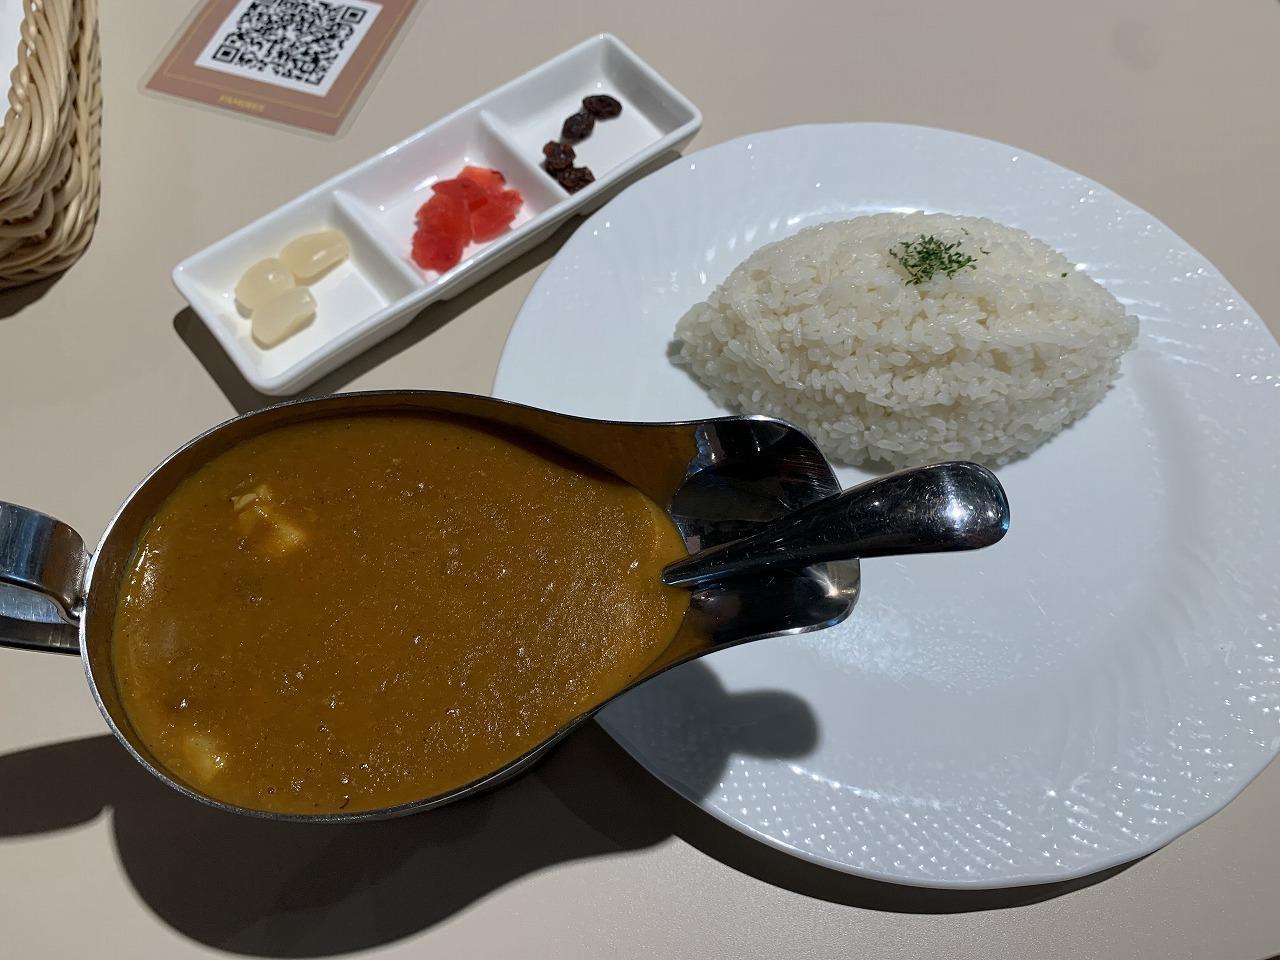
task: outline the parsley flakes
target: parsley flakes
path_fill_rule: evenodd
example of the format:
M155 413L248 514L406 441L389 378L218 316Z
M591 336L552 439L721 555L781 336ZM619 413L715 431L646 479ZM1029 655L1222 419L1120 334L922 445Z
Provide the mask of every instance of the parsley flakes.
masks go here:
M951 278L961 269L976 269L976 258L960 250L961 240L945 243L933 235L927 236L920 234L915 241L901 241L889 253L906 271L909 285L917 285L931 280L936 273L941 272Z

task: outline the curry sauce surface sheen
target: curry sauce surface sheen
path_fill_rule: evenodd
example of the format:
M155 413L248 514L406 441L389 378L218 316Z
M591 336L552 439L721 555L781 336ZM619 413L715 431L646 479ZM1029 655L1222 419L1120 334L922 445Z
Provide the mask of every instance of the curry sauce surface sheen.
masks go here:
M279 428L229 449L182 482L149 523L123 585L113 635L118 681L126 709L139 735L165 766L203 791L228 803L277 812L319 813L379 808L435 795L463 785L523 754L576 716L627 684L658 656L677 631L689 596L660 584L660 568L686 552L666 513L628 484L536 442L464 422L408 415L321 420Z

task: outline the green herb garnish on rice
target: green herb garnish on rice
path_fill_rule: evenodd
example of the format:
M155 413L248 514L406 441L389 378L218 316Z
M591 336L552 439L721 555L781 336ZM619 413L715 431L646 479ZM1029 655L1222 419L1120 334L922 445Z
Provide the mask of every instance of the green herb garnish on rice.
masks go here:
M901 249L890 249L889 254L899 262L907 273L909 285L917 285L931 280L935 273L942 272L950 279L961 269L976 269L977 258L960 251L960 240L945 244L935 236L919 235L915 241L900 241L896 246Z

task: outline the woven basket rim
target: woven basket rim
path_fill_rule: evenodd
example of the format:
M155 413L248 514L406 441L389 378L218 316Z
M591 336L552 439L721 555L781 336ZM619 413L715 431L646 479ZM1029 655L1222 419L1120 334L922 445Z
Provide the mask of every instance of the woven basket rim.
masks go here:
M100 188L101 79L98 28L98 0L25 0L18 59L11 76L8 111L0 128L0 289L37 280L66 269L87 248L97 217Z

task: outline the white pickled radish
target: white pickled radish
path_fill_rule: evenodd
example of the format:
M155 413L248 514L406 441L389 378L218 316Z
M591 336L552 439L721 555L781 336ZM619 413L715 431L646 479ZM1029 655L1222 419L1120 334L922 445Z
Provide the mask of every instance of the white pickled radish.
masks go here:
M251 321L253 338L260 346L268 348L274 346L303 328L315 317L316 303L309 290L304 287L293 287L254 310Z
M235 289L235 298L250 313L296 285L291 271L277 258L271 257L262 260L249 267L242 275Z
M289 242L281 251L279 256L281 261L299 283L310 283L351 255L348 238L339 230L328 229L300 236Z

